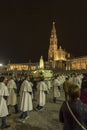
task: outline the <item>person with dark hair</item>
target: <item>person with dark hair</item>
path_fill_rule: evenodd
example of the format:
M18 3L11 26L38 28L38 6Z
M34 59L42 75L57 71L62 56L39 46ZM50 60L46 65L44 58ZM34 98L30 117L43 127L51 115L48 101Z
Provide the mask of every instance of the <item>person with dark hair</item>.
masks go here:
M10 125L7 125L6 120L6 118L8 114L8 110L7 106L6 101L9 95L7 87L5 84L7 82L7 78L3 76L1 76L0 79L0 115L2 122L1 129L4 129L10 127Z
M63 130L84 130L82 129L86 130L87 128L87 105L82 103L80 99L80 90L79 86L75 85L76 84L71 84L69 87L69 101L66 102L64 101L60 109L59 114L59 121L63 123L64 123Z

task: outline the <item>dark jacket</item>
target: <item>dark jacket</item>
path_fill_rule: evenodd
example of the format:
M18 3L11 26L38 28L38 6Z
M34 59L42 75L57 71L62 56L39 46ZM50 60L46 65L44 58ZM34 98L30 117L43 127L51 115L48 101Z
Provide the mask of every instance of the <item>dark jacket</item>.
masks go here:
M80 97L81 101L85 104L87 104L87 89L83 89L82 91L81 89L81 93Z
M82 130L82 129L73 118L67 107L66 102L64 102L61 107L60 110L59 114L59 118L60 122L64 123L64 127L63 130ZM72 111L77 118L80 122L82 124L87 128L87 105L82 103L80 100L70 100L69 103L69 105Z

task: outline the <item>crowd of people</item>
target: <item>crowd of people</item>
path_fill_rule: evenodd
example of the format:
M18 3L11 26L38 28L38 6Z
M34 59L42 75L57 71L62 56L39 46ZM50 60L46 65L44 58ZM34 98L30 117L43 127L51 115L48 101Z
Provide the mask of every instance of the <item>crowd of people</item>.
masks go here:
M6 123L7 116L10 116L11 112L11 107L14 107L15 114L18 113L20 113L20 115L17 120L18 121L24 121L24 120L29 118L29 112L33 110L39 111L44 109L45 107L47 94L49 94L51 89L53 90L53 96L52 94L53 103L56 103L61 94L61 89L64 91L65 95L65 100L60 108L59 117L60 122L64 123L64 130L78 130L87 129L87 85L87 76L82 74L73 73L71 74L54 74L54 78L53 76L52 80L46 80L45 81L44 76L39 77L39 79L40 80L36 81L28 75L18 76L12 76L14 75L9 76L1 75L0 78L0 115L2 123L1 126L2 129L10 127L11 126ZM33 101L36 101L37 105L34 110L34 106ZM71 114L74 113L73 115ZM74 117L72 116L75 115Z
M29 118L29 111L32 111L34 108L33 104L33 100L35 100L36 98L37 105L35 109L38 110L40 110L44 108L46 101L46 95L48 92L48 88L49 84L48 86L44 81L44 77L40 77L38 81L35 81L31 79L29 75L25 75L20 77L19 76L17 77L13 76L9 76L7 79L7 76L1 76L0 79L0 115L2 122L1 128L3 129L6 128L10 127L10 125L7 125L6 120L7 116L8 116L12 115L10 114L11 110L11 107L14 107L15 114L18 113L20 113L20 116L19 116L17 121L23 121L25 119Z

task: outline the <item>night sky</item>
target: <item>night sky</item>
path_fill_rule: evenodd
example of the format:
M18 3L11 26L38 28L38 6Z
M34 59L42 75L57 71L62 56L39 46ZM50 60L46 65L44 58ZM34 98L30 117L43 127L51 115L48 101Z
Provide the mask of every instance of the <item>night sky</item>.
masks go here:
M50 42L50 38L52 26L52 22L55 21L56 24L55 24L57 32L58 42L58 46L61 45L63 49L64 49L71 54L76 57L81 56L87 56L87 0L11 0L4 0L0 1L0 62L7 63L10 59L11 63L24 63L29 62L30 59L32 63L33 62L38 62L40 58L41 54L46 62L48 55L48 50Z

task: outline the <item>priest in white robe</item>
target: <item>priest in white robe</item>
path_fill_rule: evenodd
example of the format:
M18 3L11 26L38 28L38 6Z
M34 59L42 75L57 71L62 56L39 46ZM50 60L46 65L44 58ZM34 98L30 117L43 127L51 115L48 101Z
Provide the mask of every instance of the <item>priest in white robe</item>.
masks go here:
M38 82L37 87L37 105L36 109L39 110L43 109L46 103L46 94L48 93L48 89L47 85L44 80L44 77L41 77L40 82Z
M15 81L15 77L11 77L8 82L7 85L9 93L9 96L7 101L8 107L9 109L9 106L14 106L15 112L16 113L20 112L19 111L18 109L17 96L17 86Z
M21 86L20 93L20 109L22 112L20 116L20 119L24 119L28 117L28 111L34 110L33 109L32 96L33 93L32 88L33 84L29 81L29 76L26 76L24 81L23 82Z
M6 101L9 95L7 87L5 84L7 82L7 78L3 76L1 76L0 79L0 116L2 121L1 128L2 129L4 129L10 127L10 125L7 125L6 120L6 118L8 114L8 110L7 106Z

